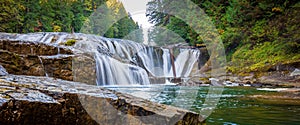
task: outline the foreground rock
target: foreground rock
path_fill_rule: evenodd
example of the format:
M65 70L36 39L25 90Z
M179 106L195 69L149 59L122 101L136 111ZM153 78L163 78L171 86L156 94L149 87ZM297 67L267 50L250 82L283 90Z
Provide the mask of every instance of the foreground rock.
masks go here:
M1 64L0 67L0 76L4 76L8 74L6 71L6 70Z
M271 68L267 71L246 72L236 73L227 72L227 74L219 77L215 79L217 79L222 82L223 82L224 86L242 86L263 87L274 87L276 88L281 87L296 88L300 88L300 60L296 61L284 64L279 64ZM203 72L197 76L191 78L188 82L189 83L183 83L183 85L191 86L196 86L211 85L211 83L209 79L211 79L211 75L210 72Z
M185 110L173 107L155 103L128 95L98 87L73 82L58 80L50 78L25 76L17 76L9 75L0 77L0 124L50 124L62 124L66 125L81 124L94 125L94 124L117 125L131 124L132 125L151 124L160 125L169 124L192 125L202 124L202 120L199 114Z

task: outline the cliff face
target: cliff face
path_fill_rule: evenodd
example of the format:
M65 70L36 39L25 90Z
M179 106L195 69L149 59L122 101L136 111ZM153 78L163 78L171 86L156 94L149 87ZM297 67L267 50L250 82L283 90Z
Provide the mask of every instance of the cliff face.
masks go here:
M96 78L95 69L95 62L93 58L89 55L85 55L77 53L70 47L64 44L56 44L51 42L57 40L57 36L62 35L53 33L49 39L51 43L44 43L36 40L40 38L43 38L45 34L39 33L27 35L24 37L20 36L21 38L17 37L17 35L13 34L2 33L0 36L0 64L5 68L8 73L18 75L43 76L53 77L65 80L82 82L85 83L95 85ZM75 39L76 38L69 37L64 40ZM50 36L45 36L45 39L49 37ZM67 34L70 36L72 34Z
M61 48L53 46L40 43L37 43L22 41L0 40L0 64L4 66L8 73L20 75L44 76L46 75L67 80L73 80L72 75L72 56L73 52L70 50L65 48ZM62 56L57 56L59 52Z

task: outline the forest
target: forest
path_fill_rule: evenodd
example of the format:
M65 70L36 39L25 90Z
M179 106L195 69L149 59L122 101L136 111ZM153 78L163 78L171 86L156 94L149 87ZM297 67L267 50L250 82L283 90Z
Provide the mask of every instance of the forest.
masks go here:
M234 73L247 72L268 71L272 67L279 64L287 64L297 62L300 60L300 15L299 11L300 7L300 2L296 0L271 0L267 1L257 0L192 0L195 4L203 10L210 18L218 32L221 38L225 48L227 59L229 63L227 70ZM169 15L161 12L169 11L167 7L171 2L171 0L151 0L147 5L147 16L150 22L154 24L157 27L161 27L165 29L157 28L150 30L150 39L160 45L174 44L174 40L166 41L164 40L164 36L169 34L166 30L174 31L177 34L192 46L201 46L203 42L201 35L197 33L184 21L179 19L173 15ZM191 21L200 19L194 19L192 12L188 12L192 14L185 14L186 18L189 18ZM181 3L177 3L179 7Z
M49 0L0 0L0 21L1 23L0 28L0 32L15 33L47 32L77 32L86 33L99 35L111 38L123 38L131 32L137 30L141 28L138 23L134 21L129 13L127 13L122 3L117 0ZM130 36L136 38L130 38L139 42L143 42L143 36L141 32L138 32L136 36ZM110 20L113 24L113 26L109 26L107 24Z

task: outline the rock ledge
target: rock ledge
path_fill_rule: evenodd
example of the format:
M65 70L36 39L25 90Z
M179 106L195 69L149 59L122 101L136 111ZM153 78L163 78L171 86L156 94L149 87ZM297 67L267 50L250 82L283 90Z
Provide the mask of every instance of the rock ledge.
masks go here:
M101 124L113 125L128 124L132 125L139 124L153 124L158 125L162 124L195 125L203 124L203 119L197 114L193 112L165 105L155 103L129 95L120 93L103 88L79 83L44 77L22 76L9 75L0 77L0 124L13 124L17 125L22 124L67 124L65 125L82 124L92 125Z

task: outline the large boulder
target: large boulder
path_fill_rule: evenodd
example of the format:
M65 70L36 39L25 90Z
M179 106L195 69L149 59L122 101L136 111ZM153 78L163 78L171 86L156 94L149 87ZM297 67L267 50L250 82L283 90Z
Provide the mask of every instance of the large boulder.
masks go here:
M142 125L163 125L167 124L190 125L198 125L203 124L203 118L198 114L193 112L178 108L161 104L154 103L143 99L120 93L103 88L79 83L44 77L20 76L9 75L0 77L0 124L15 124L13 125L28 124L32 125L37 124L41 124L45 125L56 124L72 125L77 124L94 125L98 124L113 125L133 125L137 124Z

